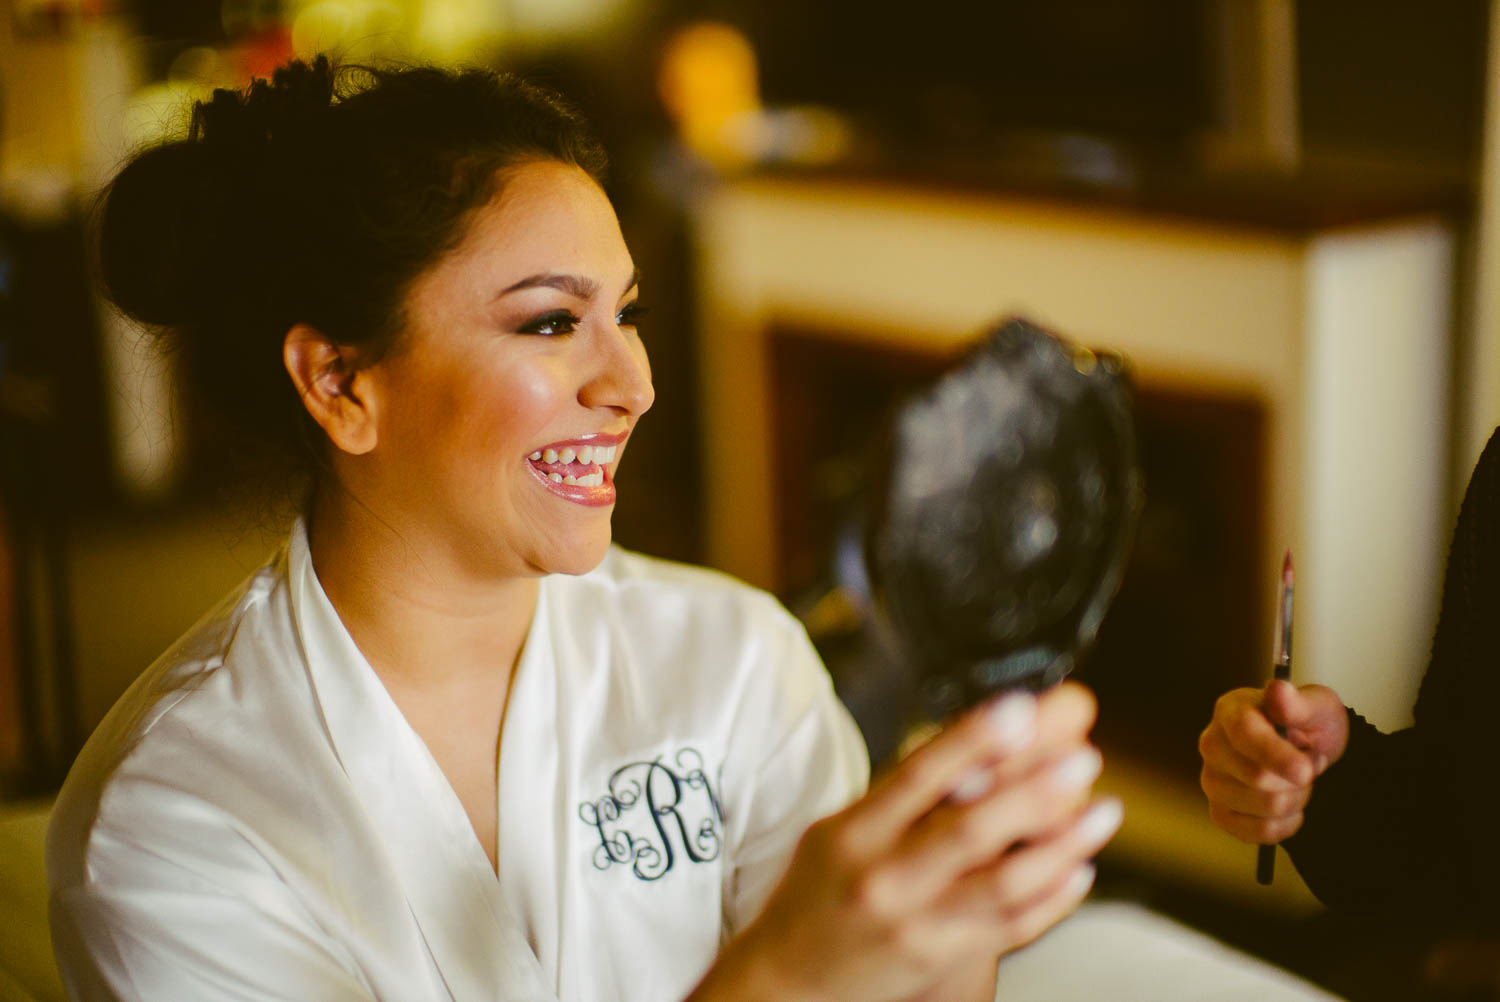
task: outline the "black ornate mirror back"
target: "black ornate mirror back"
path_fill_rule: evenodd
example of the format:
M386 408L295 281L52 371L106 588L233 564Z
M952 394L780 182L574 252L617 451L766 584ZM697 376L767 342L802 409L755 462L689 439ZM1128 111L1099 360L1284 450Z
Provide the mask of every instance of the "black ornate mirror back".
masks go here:
M884 475L876 484L866 552L877 608L886 616L905 664L916 674L915 692L927 712L938 720L999 690L1016 686L1043 687L1062 679L1089 648L1120 583L1143 496L1128 385L1120 359L1078 347L1024 320L1011 318L998 326L937 380L903 402L894 417Z

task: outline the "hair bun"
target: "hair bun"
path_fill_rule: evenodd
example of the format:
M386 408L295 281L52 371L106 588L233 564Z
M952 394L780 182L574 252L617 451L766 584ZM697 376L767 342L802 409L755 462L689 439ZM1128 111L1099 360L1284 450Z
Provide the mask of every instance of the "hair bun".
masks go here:
M177 142L150 149L137 156L116 176L105 195L98 233L99 266L111 299L127 314L149 324L173 325L191 322L199 315L206 296L204 272L213 255L206 244L214 232L204 205L213 199L216 183L206 179L203 150L191 142Z
M265 267L273 254L263 246L262 232L288 200L276 162L303 163L326 120L322 118L334 99L335 72L326 56L318 56L311 65L297 60L277 69L270 82L257 78L245 92L217 89L209 100L195 105L189 139L152 148L137 156L117 175L106 194L99 231L100 271L112 299L126 314L149 324L172 326L201 322L234 306L235 291L255 288L246 278Z
M297 59L276 69L270 82L258 77L245 92L221 89L215 90L210 101L201 103L195 109L191 137L213 149L244 156L268 149L282 140L302 133L329 108L334 98L336 75L327 56L319 55L311 65Z

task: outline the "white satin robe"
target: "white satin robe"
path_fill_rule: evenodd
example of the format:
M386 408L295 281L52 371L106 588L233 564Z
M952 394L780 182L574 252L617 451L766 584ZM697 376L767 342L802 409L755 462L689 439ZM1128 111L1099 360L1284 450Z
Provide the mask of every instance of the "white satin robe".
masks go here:
M772 598L723 576L615 550L585 577L545 577L510 698L499 757L499 874L497 880L454 791L354 644L319 585L300 524L282 553L199 623L133 685L91 738L60 794L49 836L50 917L59 965L73 998L163 1000L666 1000L683 998L710 964L722 940L758 912L806 825L857 797L869 777L864 747L800 626Z

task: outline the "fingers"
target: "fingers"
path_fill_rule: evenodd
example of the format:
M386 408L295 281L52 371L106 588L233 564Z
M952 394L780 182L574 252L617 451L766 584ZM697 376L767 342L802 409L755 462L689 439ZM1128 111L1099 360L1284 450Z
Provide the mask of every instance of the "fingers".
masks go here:
M1217 826L1243 841L1267 845L1287 838L1300 827L1317 768L1314 758L1280 735L1266 712L1286 721L1306 719L1297 690L1279 680L1268 686L1264 694L1254 689L1237 689L1225 694L1216 704L1213 720L1200 736L1199 749L1203 762L1199 783L1209 802L1210 816Z
M1299 788L1303 784L1299 784L1247 757L1233 747L1223 729L1211 724L1200 736L1199 751L1204 763L1204 772L1212 771L1224 775L1245 786L1269 792L1277 792Z
M1248 785L1233 776L1205 767L1200 776L1200 784L1211 804L1230 811L1254 817L1273 820L1300 815L1309 800L1312 786L1280 786L1284 781L1274 777L1279 788L1271 789Z
M1318 685L1293 686L1289 681L1277 679L1268 683L1262 695L1261 704L1263 711L1274 724L1284 728L1317 731L1325 729L1330 714L1342 719L1345 715L1343 703L1332 689Z
M916 823L962 786L971 797L982 794L987 785L996 788L1071 744L1081 744L1097 712L1093 695L1075 683L1064 683L1039 698L1023 691L1009 694L968 714L908 757L874 786L868 795L846 813L852 843L874 851L897 842Z
M1076 683L1065 683L1046 692L1038 701L1038 716L1035 738L1030 744L996 762L992 774L997 786L1030 772L1041 762L1053 759L1064 753L1083 746L1097 716L1097 703L1091 691Z
M1268 684L1262 701L1263 711L1273 723L1281 726L1290 742L1309 755L1316 773L1320 773L1341 756L1348 740L1348 721L1347 710L1338 694L1332 689L1319 685L1305 685L1297 688L1285 681L1278 680Z
M1038 710L1036 698L1028 693L1012 693L969 714L917 750L873 785L869 793L846 813L849 827L863 831L872 848L894 842L912 823L945 799L967 774L1029 744L1036 735Z
M990 794L970 803L949 803L933 811L914 827L902 844L899 858L903 876L919 894L934 893L973 868L988 864L1017 843L1037 839L1068 825L1086 802L1090 788L1102 769L1102 757L1094 747L1084 746L1041 764L1026 776L997 782Z
M987 865L977 868L955 883L943 900L944 908L961 913L983 912L1007 914L1023 909L1041 899L1077 870L1093 870L1088 860L1099 852L1118 830L1123 818L1123 808L1118 798L1103 798L1074 813L1062 828L1048 837L1029 842Z
M1056 889L1021 912L1010 917L1004 928L1002 941L998 944L1005 951L1013 951L1033 941L1074 911L1087 895L1093 885L1095 872L1091 865L1077 871L1059 883Z
M1267 845L1279 843L1290 837L1302 826L1304 816L1301 810L1292 815L1274 818L1259 817L1241 813L1210 802L1209 815L1215 825L1242 841L1255 844Z
M1041 763L1054 760L1083 748L1097 713L1097 705L1091 692L1075 684L1066 684L1043 695L1039 702L1037 729L1033 740L1023 748L967 773L950 793L950 799L962 803L972 802L1033 772Z
M1313 714L1313 706L1309 701L1303 698L1296 687L1286 680L1273 679L1266 686L1261 695L1260 704L1262 711L1273 724L1283 728L1303 725Z
M1314 778L1314 768L1311 758L1277 732L1274 725L1261 710L1261 694L1259 690L1244 688L1228 692L1217 701L1212 722L1200 740L1200 751L1206 757L1218 748L1212 740L1221 734L1228 747L1258 770L1269 770L1293 785L1304 785ZM1219 765L1224 771L1232 771L1227 760ZM1247 782L1253 782L1253 776L1241 776Z
M1010 952L1033 941L1077 908L1093 886L1095 871L1092 865L1085 864L1069 871L1039 896L1021 906L1007 910L996 917L990 946L998 952Z

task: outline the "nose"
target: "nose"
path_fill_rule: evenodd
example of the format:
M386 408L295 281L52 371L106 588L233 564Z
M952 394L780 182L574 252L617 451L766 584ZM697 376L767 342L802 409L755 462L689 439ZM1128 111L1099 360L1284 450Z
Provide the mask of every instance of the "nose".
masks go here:
M597 365L593 374L580 389L580 403L589 408L607 407L631 417L638 417L649 409L654 401L654 391L645 347L634 332L610 325L600 336L596 355Z

